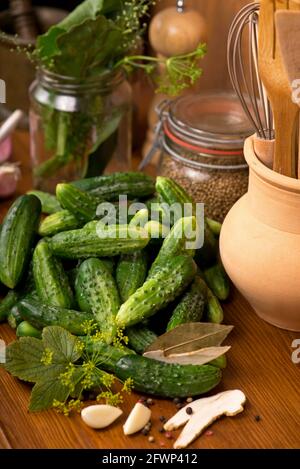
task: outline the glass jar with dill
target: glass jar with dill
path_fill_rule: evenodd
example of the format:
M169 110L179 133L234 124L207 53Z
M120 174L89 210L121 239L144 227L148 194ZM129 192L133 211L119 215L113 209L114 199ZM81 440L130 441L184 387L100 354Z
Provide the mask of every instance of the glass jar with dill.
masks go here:
M37 78L31 88L31 110L30 114L31 152L35 187L49 191L53 190L57 182L101 174L115 155L118 163L113 170L127 170L130 165L131 139L131 97L130 88L126 79L126 73L138 68L151 75L161 91L175 94L194 83L202 73L197 61L205 55L205 44L200 44L192 53L167 59L135 55L133 51L138 50L146 25L142 23L154 2L153 0L85 0L60 23L50 28L48 32L38 37L33 56L38 68ZM165 72L161 78L156 73L157 65L162 62L165 66Z
M129 170L131 161L131 89L122 72L119 70L84 79L70 77L56 74L45 69L40 69L37 75L37 80L32 84L30 92L31 101L30 118L31 142L31 157L32 161L34 186L45 191L52 191L58 182L101 174L109 163L113 162L115 170Z

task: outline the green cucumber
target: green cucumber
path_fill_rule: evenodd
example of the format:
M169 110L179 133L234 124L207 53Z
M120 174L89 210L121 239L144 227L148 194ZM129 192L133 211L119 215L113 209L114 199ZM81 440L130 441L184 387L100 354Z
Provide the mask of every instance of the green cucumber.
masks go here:
M43 303L64 308L71 308L73 301L73 294L69 284L68 277L64 270L63 266L60 260L53 256L46 239L42 239L37 245L34 251L33 258L33 270L35 285L39 298Z
M215 366L221 369L225 369L227 365L227 359L226 354L224 354L215 359L208 363L211 364L209 365Z
M39 199L32 195L25 195L18 198L10 208L4 220L0 236L0 281L9 288L15 288L22 278L24 273L28 266L31 254L31 250L33 246L41 212L41 205Z
M122 302L125 302L144 282L146 277L147 271L147 256L145 251L138 251L132 254L122 255L117 265L116 274L116 279L118 288Z
M51 215L50 215L41 221L39 228L39 235L44 237L45 236L53 236L58 233L65 231L73 230L81 227L82 223L70 212L67 210L61 210Z
M158 177L156 181L156 189L164 201L170 206L178 207L174 210L175 220L183 216L184 210L184 204L191 204L191 214L196 215L196 206L194 201L190 195L179 185L174 180L164 177ZM210 266L216 259L218 252L218 244L213 233L210 228L205 218L204 223L204 243L202 247L196 251L196 262L202 267Z
M116 333L116 327L115 318L120 306L120 302L118 290L114 279L104 263L99 259L91 258L86 260L80 265L76 279L75 288L77 301L81 310L88 312L93 314L94 318L97 323L100 330L104 334L107 342L111 342Z
M133 379L133 385L135 390L140 392L162 397L171 398L184 398L188 396L195 396L203 394L209 391L219 384L222 376L222 373L219 367L208 365L185 365L169 364L137 355L125 349L118 349L99 341L85 341L86 345L86 350L88 354L98 354L103 360L101 364L106 370L115 374L123 382L129 378Z
M62 183L56 186L56 195L58 200L62 207L72 213L80 222L85 223L95 219L98 202L94 197L70 184Z
M205 318L207 322L210 322L219 324L223 322L224 316L222 307L218 299L208 287L207 296L207 301L205 314Z
M148 347L157 339L157 335L145 326L140 325L130 327L125 330L125 334L128 338L129 342L129 346L135 351L140 354L143 354Z
M119 173L84 179L70 183L74 186L83 191L88 192L92 195L97 198L98 202L105 201L110 201L117 200L120 195L126 195L129 197L136 198L150 196L155 192L155 184L153 179L149 176L143 173L135 172L130 172L126 173Z
M0 322L2 322L6 320L8 316L10 311L17 303L19 299L19 293L14 290L9 290L5 297L4 298L0 300Z
M20 314L18 305L14 305L9 312L7 317L7 321L10 326L12 329L16 329L17 327L23 320Z
M149 214L148 209L144 208L144 209L139 210L132 218L129 224L130 226L137 227L135 226L141 227L143 228L149 220Z
M167 237L170 231L168 227L159 222L154 220L150 220L145 224L144 228L148 233L149 237L150 237L152 242L160 243L161 244L163 240Z
M210 288L216 297L220 300L225 300L228 298L230 291L230 285L228 277L222 265L220 264L216 264L208 269L204 270L204 276L207 283Z
M75 335L82 335L85 333L84 328L85 323L94 319L93 315L89 313L66 309L54 306L50 306L42 303L38 300L31 297L28 297L19 302L19 308L22 318L30 323L34 327L38 329L42 329L47 326L52 326L56 325L64 328Z
M118 325L122 327L127 327L136 324L153 315L158 311L166 306L182 293L187 286L192 281L196 274L196 265L190 256L179 255L179 256L166 260L165 265L160 267L160 269L149 279L121 306L116 319Z
M196 217L186 217L178 220L174 225L168 235L164 240L160 250L150 269L148 275L148 279L155 274L155 272L165 265L166 259L169 259L181 254L188 254L193 256L195 252L193 249L187 249L187 244L189 241L187 235L190 237L192 231L196 229Z
M179 325L191 322L200 322L202 318L204 312L207 299L207 286L200 276L196 276L193 282L175 309L171 317L167 326L167 332L173 329Z
M145 230L131 227L127 225L112 225L102 228L100 221L96 226L90 229L74 230L57 234L49 240L51 249L56 256L68 259L78 259L90 257L110 257L119 255L125 253L131 253L144 248L149 243L149 238Z
M19 337L34 337L40 339L41 339L42 334L41 331L32 326L28 321L22 321L17 327L16 332L16 336Z
M41 207L42 213L47 214L53 214L61 210L63 210L62 209L56 197L53 195L49 193L37 190L33 190L28 192L27 193L27 194L36 196L40 201L41 203Z
M221 223L215 220L208 218L206 218L207 223L209 227L213 234L217 237L219 237L221 231L222 225Z

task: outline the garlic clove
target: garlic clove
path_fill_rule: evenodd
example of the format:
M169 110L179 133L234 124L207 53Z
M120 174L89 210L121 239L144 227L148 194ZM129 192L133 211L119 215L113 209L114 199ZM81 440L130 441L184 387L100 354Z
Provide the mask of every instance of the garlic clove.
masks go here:
M123 414L123 411L119 408L113 406L107 405L92 405L85 408L81 411L81 415L82 419L85 423L87 425L92 428L97 429L101 429L106 427L110 425L118 418Z
M135 433L143 429L144 427L149 421L151 417L151 410L147 407L141 403L137 403L133 408L126 421L123 427L124 433L126 435L130 435Z
M17 164L7 163L0 165L0 198L9 197L15 193L17 186L18 181L20 177L20 170Z

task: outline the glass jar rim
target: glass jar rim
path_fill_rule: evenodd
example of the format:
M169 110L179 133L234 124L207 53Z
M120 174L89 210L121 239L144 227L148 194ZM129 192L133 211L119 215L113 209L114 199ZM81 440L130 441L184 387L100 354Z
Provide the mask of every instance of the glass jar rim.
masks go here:
M194 147L205 148L213 150L228 151L243 150L244 141L249 135L253 134L253 130L245 115L236 95L232 92L216 91L210 91L201 93L182 96L170 102L162 114L166 125L165 127L173 137L173 141L176 138L179 145L186 147L190 145ZM222 124L225 128L221 128Z
M37 79L41 82L44 87L56 90L60 92L65 92L69 94L77 94L81 92L93 91L94 90L98 92L108 92L122 83L125 79L125 74L124 70L120 68L113 70L106 70L102 73L96 76L80 77L75 77L59 74L40 66L37 70Z

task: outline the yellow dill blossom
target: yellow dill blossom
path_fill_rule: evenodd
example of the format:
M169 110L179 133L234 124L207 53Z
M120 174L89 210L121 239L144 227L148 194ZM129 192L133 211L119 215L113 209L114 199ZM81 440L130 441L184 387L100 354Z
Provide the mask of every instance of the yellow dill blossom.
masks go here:
M41 363L45 365L46 366L50 366L52 364L53 360L53 353L50 349L46 348L43 353L41 359Z
M59 377L62 384L67 387L69 388L70 392L73 392L75 388L75 386L73 378L74 373L76 368L74 364L72 363L68 363L70 364L66 367L66 371L63 373L61 373Z
M123 385L122 390L122 392L127 392L125 393L131 394L132 391L134 386L134 380L130 377L131 378L127 378Z
M87 320L82 323L82 329L85 335L91 335L96 331L98 327L97 323L93 320Z
M114 393L111 391L105 391L98 394L97 399L98 402L102 400L104 400L106 404L113 406L117 406L123 403L123 396L119 393Z

